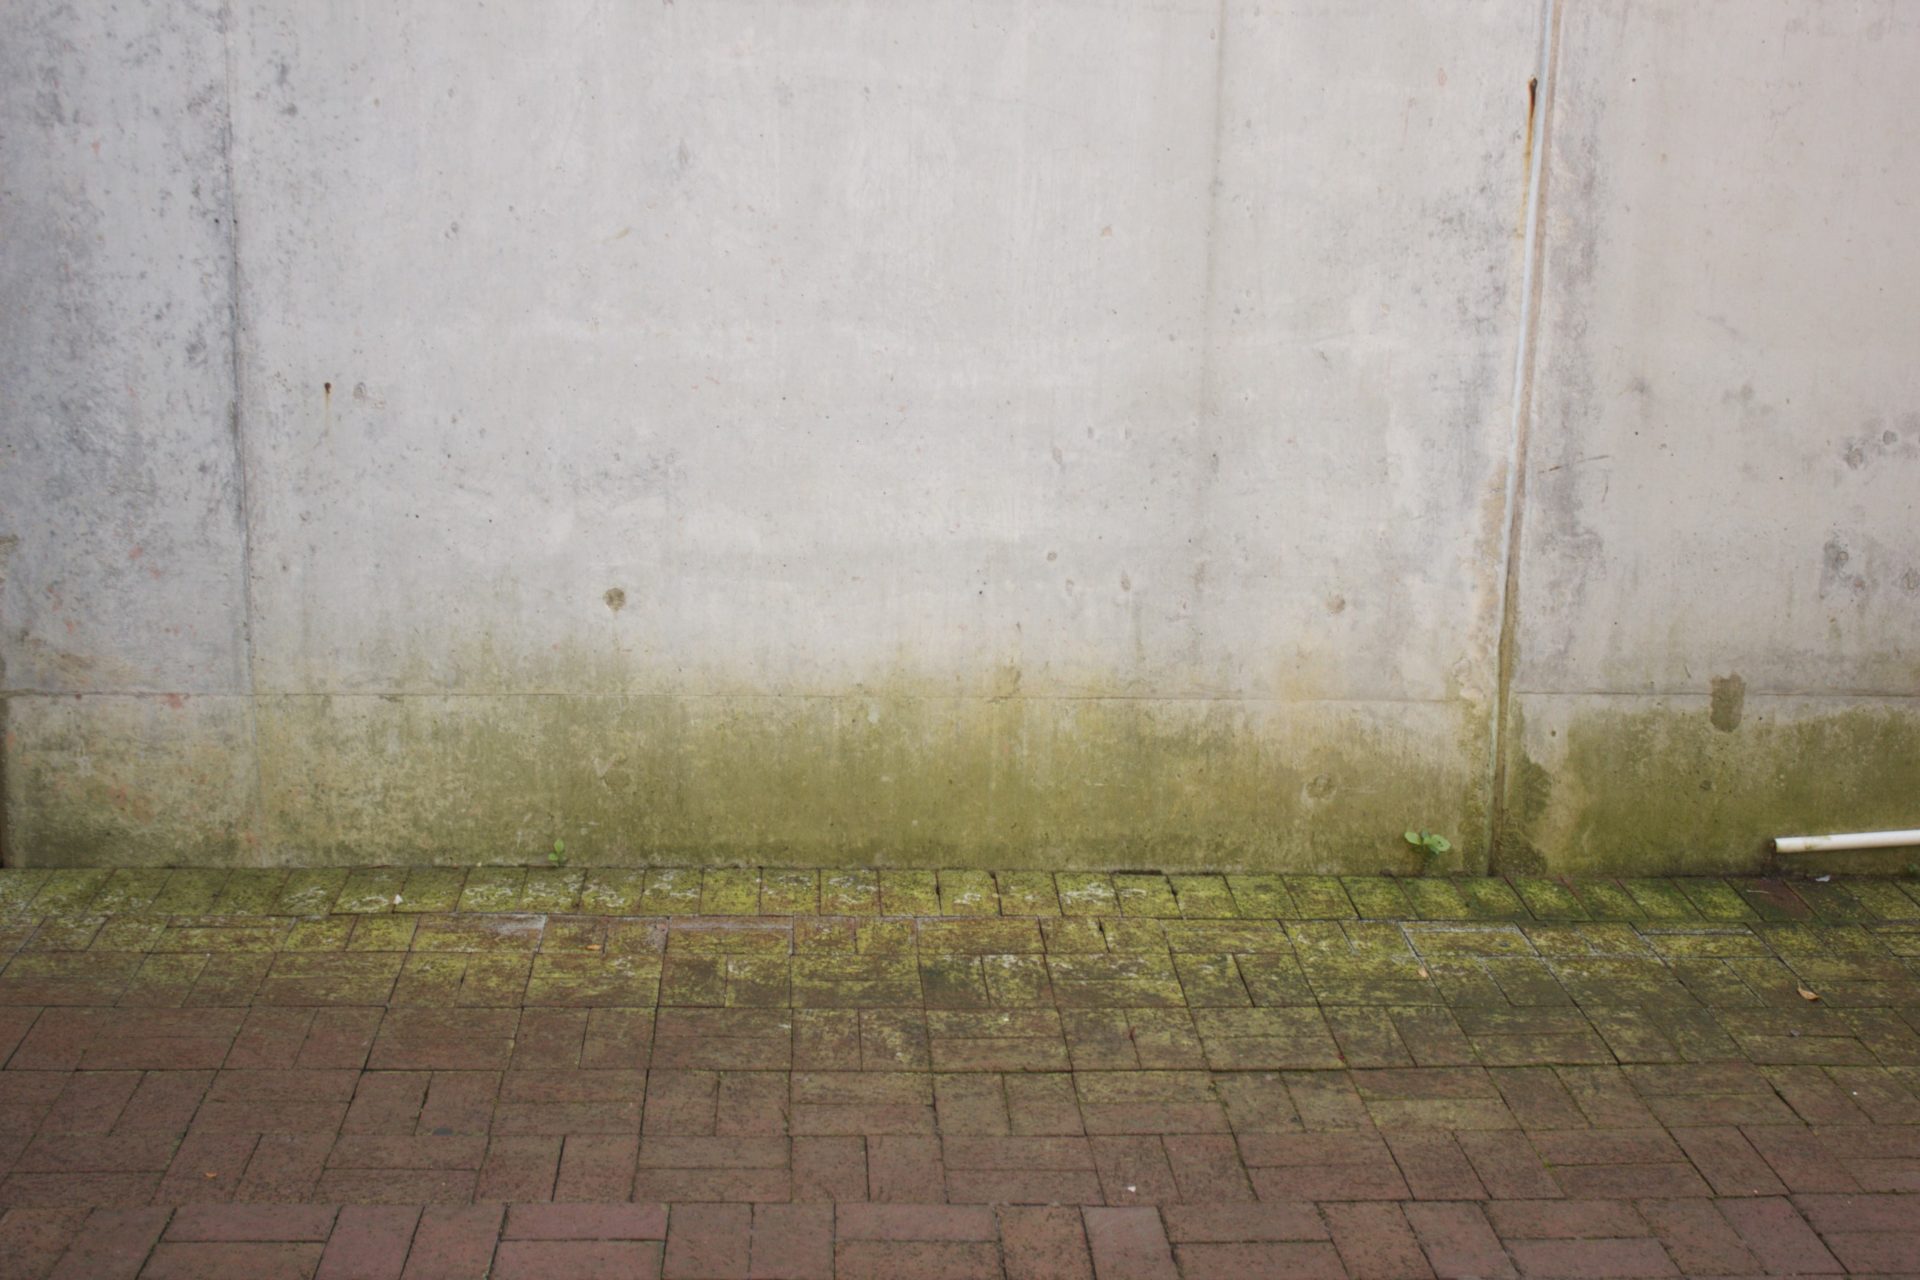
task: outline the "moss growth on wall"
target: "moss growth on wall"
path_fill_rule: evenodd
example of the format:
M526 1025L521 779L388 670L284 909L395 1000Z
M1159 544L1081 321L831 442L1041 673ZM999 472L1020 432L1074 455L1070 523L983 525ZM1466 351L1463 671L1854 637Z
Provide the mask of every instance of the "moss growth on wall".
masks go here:
M1448 870L1486 867L1484 714L1476 702L1283 702L1131 697L947 696L906 688L823 696L567 694L10 698L7 788L9 856L14 865L263 865L541 862L558 837L576 864L779 863L842 865L1237 869L1366 873L1416 869L1400 833L1411 826L1447 834L1461 851ZM1737 726L1711 698L1623 699L1531 694L1516 700L1503 830L1491 866L1506 873L1745 872L1769 864L1768 837L1788 832L1912 825L1920 799L1920 712L1897 703L1747 696Z
M6 832L8 865L256 865L265 855L259 837L249 699L240 696L92 695L6 698Z
M1508 833L1494 853L1496 868L1511 871L1544 870L1558 874L1752 871L1769 865L1772 836L1912 825L1920 811L1920 711L1896 703L1747 695L1738 725L1728 729L1723 698L1611 699L1528 696L1508 785Z
M551 694L265 697L256 700L259 800L243 721L194 744L174 740L208 731L125 714L17 742L11 778L15 864L525 862L541 860L559 837L576 863L795 862L855 865L1240 868L1374 872L1411 865L1400 831L1413 824L1452 833L1474 858L1481 755L1458 746L1465 716L1452 704L1229 701L1124 697L952 697L895 691L831 696L594 696ZM171 760L183 752L226 763L217 804L205 795L207 768L186 776ZM78 769L95 781L79 788L60 781Z
M890 693L824 697L579 697L271 699L262 706L263 773L275 847L296 860L360 861L375 847L400 860L518 861L544 852L558 836L582 862L792 861L889 865L1268 867L1382 870L1405 862L1398 832L1415 820L1458 827L1473 780L1452 746L1445 707L1092 698L952 698Z

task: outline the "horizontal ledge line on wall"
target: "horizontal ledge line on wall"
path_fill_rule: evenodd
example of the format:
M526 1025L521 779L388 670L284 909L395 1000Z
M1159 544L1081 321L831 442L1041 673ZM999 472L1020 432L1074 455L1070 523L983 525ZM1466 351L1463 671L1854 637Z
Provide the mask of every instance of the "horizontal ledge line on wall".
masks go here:
M0 697L23 698L71 699L91 697L154 699L183 698L218 698L241 699L256 696L243 691L212 689L129 690L125 689L101 689L55 690L32 688L0 688Z
M1543 689L1515 689L1514 694L1519 697L1552 698L1683 699L1707 702L1712 697L1709 691L1691 688L1682 690L1663 689L1646 691L1577 689L1573 690ZM1744 699L1851 699L1874 700L1920 700L1920 692L1852 689L1817 690L1773 690L1748 687L1744 692Z
M504 690L500 691L436 690L259 691L254 693L223 691L76 690L0 689L0 697L67 699L95 697L148 699L191 698L248 700L299 699L455 699L560 698L620 700L856 700L898 696L882 691L855 689L827 692L791 692L758 690L661 692L647 691ZM1286 705L1453 705L1462 699L1409 696L1289 697L1225 694L1143 694L1131 695L1056 693L1003 695L929 692L904 695L910 700L928 702L1094 702L1233 703Z

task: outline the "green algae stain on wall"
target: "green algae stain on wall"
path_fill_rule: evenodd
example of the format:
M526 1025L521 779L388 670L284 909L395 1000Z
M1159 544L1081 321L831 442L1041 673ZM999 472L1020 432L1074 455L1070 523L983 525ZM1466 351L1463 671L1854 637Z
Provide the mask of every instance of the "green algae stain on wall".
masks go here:
M8 795L10 853L16 865L255 865L536 862L561 838L576 863L800 862L839 865L1258 869L1369 872L1410 869L1400 833L1411 825L1448 834L1469 871L1482 866L1486 768L1478 704L1167 699L1126 696L956 696L901 686L834 695L507 694L10 699ZM1920 802L1920 707L1746 693L1737 723L1722 698L1633 699L1524 695L1516 701L1503 827L1492 869L1551 873L1747 871L1768 865L1767 838L1781 833L1912 825Z
M84 865L257 865L264 855L259 834L249 698L226 695L9 696L6 721L7 856L9 866Z
M1554 873L1727 872L1760 870L1771 862L1770 841L1775 835L1910 826L1920 812L1920 710L1847 699L1780 697L1743 693L1743 711L1731 725L1724 693L1714 698L1632 699L1626 708L1605 705L1625 700L1529 695L1507 789L1508 837L1496 852L1496 867L1508 871L1543 868Z
M1459 716L1446 704L1279 703L1147 698L950 697L894 691L824 696L604 696L556 695L263 698L261 710L262 769L273 857L286 862L529 861L562 837L576 862L796 861L869 865L1130 866L1380 870L1404 864L1399 834L1412 819L1466 833L1475 766L1454 744Z

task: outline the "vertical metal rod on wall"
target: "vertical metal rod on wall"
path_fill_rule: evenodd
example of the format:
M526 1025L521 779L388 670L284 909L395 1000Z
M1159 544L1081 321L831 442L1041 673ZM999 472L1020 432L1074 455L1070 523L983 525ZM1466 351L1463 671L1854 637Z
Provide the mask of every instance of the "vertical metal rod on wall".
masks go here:
M1518 584L1530 420L1531 367L1537 318L1538 263L1540 256L1540 221L1558 14L1556 0L1541 0L1539 44L1535 70L1528 82L1526 139L1528 167L1520 306L1506 458L1506 474L1500 557L1502 583L1496 647L1497 683L1490 728L1490 768L1485 870L1493 870L1505 819L1509 713L1517 640Z

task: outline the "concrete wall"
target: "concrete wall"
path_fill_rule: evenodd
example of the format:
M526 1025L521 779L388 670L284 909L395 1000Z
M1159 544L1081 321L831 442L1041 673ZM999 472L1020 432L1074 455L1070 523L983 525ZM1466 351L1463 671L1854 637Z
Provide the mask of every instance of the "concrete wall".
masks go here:
M1516 837L1548 865L1731 867L1750 864L1766 834L1920 826L1920 361L1920 240L1912 231L1920 200L1919 8L1908 3L1830 4L1785 0L1599 4L1564 4L1548 119L1538 328L1534 343L1513 691L1514 736L1506 786Z
M19 863L533 860L563 835L576 861L768 860L1375 870L1412 867L1404 827L1445 831L1466 868L1754 866L1773 830L1920 820L1920 421L1912 371L1920 248L1906 232L1920 179L1911 130L1920 14L1886 3L1470 3L721 0L701 4L75 6L20 0L0 24L0 600L7 860Z

